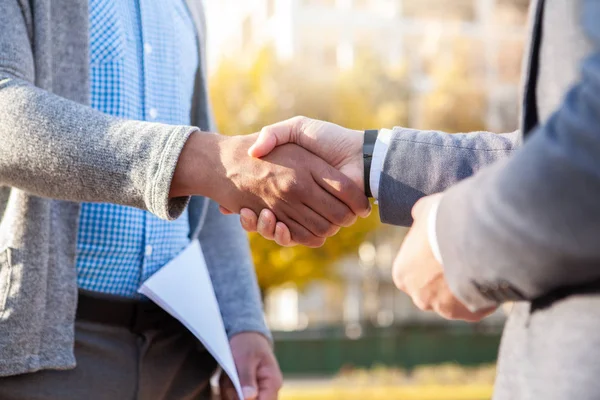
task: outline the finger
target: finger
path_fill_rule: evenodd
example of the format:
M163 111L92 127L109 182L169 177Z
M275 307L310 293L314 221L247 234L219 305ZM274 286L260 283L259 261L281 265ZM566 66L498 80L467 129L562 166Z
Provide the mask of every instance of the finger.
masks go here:
M259 360L255 359L249 359L248 362L238 364L238 374L240 379L240 383L242 387L242 391L244 395L244 400L255 400L258 394L258 384L257 379L256 372L258 365Z
M424 300L417 296L412 296L411 298L415 306L422 311L429 311L433 310L431 303Z
M258 219L257 230L260 235L269 240L273 240L275 235L275 229L277 221L275 215L271 211L267 209L263 209L260 214Z
M258 374L259 395L258 400L277 400L279 392L283 384L283 378L279 367L274 357L270 357L270 359L264 361L263 367L259 369Z
M277 222L276 225L275 236L275 240L278 245L286 247L291 247L297 245L291 239L291 234L288 227L282 222Z
M231 381L227 375L223 372L221 372L221 376L219 382L219 388L221 399L226 400L239 400L235 389Z
M259 383L259 393L258 400L278 400L278 394L282 386L282 379L280 374L277 375L269 377L269 379L262 379Z
M336 234L340 230L339 226L333 224L305 204L302 204L297 206L291 207L287 210L286 214L296 222L303 226L316 237L323 238L327 238ZM319 195L324 194L329 195L320 188L318 188L321 193Z
M294 129L300 119L298 117L293 119L288 120L265 127L261 131L256 141L248 150L248 154L253 157L262 157L268 154L276 147L293 141Z
M431 208L434 203L440 199L440 194L433 194L435 195L430 195L422 198L417 201L412 208L411 213L413 219L417 219L422 213Z
M270 388L261 389L258 398L258 400L277 400L278 398L278 389Z
M257 215L250 209L244 208L240 210L240 221L244 229L248 232L257 232L258 219Z
M219 210L222 214L226 215L230 215L234 213L222 206L219 206Z
M358 187L352 180L328 164L321 160L315 168L310 170L315 181L324 189L344 203L350 208L355 215L365 218L371 213L371 205L363 190ZM350 223L350 220L345 223Z
M316 236L299 223L290 218L286 218L283 222L289 228L291 236L291 240L296 243L309 247L314 248L321 247L325 243L325 239Z
M256 400L258 397L258 392L257 388L253 387L244 386L242 389L242 393L244 396L244 400Z
M303 202L316 213L324 218L329 222L337 227L344 226L348 227L352 225L356 222L357 218L356 214L342 201L331 194L317 183L310 194ZM338 228L334 234L339 230ZM331 234L327 236L333 236Z
M414 205L411 210L411 214L413 218L413 219L417 219L419 215L423 212L427 205L427 197L422 197L424 198L419 199Z

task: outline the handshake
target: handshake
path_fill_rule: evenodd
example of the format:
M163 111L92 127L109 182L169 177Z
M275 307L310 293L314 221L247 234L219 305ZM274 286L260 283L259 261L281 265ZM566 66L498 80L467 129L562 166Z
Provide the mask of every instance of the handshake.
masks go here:
M314 247L322 246L326 239L336 234L341 227L352 225L358 217L366 217L371 213L370 204L364 193L363 148L363 132L347 129L331 123L298 117L280 123L266 127L258 134L229 137L217 135L193 134L184 148L171 186L171 197L190 195L202 195L210 198L220 204L222 213L240 213L242 224L247 231L256 231L283 246L299 244Z
M211 134L193 134L184 146L171 188L171 197L198 195L209 197L219 204L223 213L240 213L242 224L247 231L257 231L263 236L285 246L300 244L312 247L322 246L327 238L336 234L341 227L353 224L358 218L370 215L370 204L365 194L365 180L363 160L364 132L347 129L331 123L301 117L297 117L264 128L259 134L229 137ZM393 265L392 272L395 285L410 296L419 309L434 311L446 318L477 321L494 311L495 307L481 310L469 309L450 291L440 260L436 258L430 239L430 216L440 202L441 194L433 194L420 199L411 210L414 222Z
M285 246L300 244L313 247L321 246L327 238L336 234L341 227L353 224L358 217L367 217L370 212L370 204L364 192L365 182L363 158L364 132L347 129L331 123L301 117L297 117L264 128L258 135L227 137L218 135L194 134L184 147L173 181L171 196L180 196L192 194L207 196L220 204L222 213L240 213L242 224L247 231L257 231L263 236ZM439 259L435 255L431 240L430 215L436 210L442 195L438 193L421 198L412 209L413 224L393 265L392 272L395 285L410 296L421 310L433 310L445 318L477 321L494 311L495 307L484 309L469 309L451 292Z

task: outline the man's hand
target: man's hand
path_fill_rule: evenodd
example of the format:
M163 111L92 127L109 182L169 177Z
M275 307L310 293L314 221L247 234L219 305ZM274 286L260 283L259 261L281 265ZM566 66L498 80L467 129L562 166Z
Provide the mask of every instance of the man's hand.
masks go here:
M447 283L442 266L436 259L431 248L429 238L429 220L432 208L440 201L441 193L420 199L414 206L412 212L414 223L403 243L399 253L394 262L393 269L393 278L396 286L410 296L417 307L424 311L432 310L446 319L456 319L474 322L482 319L493 312L496 308L483 310L473 313L454 296Z
M341 226L351 225L358 215L368 215L370 206L362 190L346 176L315 155L300 147L292 144L279 147L261 160L248 156L248 149L257 140L257 135L226 137L217 135L197 134L192 136L184 148L180 157L180 166L176 169L171 192L172 196L191 194L208 196L230 211L239 212L243 206L256 213L268 208L289 228L291 240L308 246L317 247L323 244L326 238L335 234Z
M254 157L262 157L268 154L278 146L288 143L294 143L310 151L350 178L364 191L364 180L362 147L363 143L363 132L349 129L328 122L301 117L295 117L288 120L265 127L261 131L256 141L250 148L248 154Z
M266 338L258 333L246 332L234 336L230 341L233 356L241 383L244 396L244 400L276 400L283 381L281 373L270 344ZM220 386L221 398L225 400L242 400L238 398L235 390L229 378L225 374L221 374Z
M364 191L364 180L362 147L363 143L363 132L344 128L328 122L310 119L305 117L297 117L263 128L256 141L249 150L249 154L254 157L262 157L268 154L278 146L288 143L294 143L310 151L350 178ZM280 246L293 246L297 244L293 239L288 226L284 221L278 220L272 210L264 209L258 214L252 210L242 209L240 213L242 226L249 232L257 231L264 237L270 240L275 240Z

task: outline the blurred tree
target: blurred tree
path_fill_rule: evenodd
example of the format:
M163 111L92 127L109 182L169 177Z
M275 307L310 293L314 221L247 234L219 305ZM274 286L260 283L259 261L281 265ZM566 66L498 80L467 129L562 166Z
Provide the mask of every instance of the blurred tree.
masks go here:
M225 60L211 78L210 92L217 124L222 134L242 134L256 132L266 125L298 115L330 121L354 129L380 128L406 124L408 87L404 68L385 69L371 57L366 55L357 61L354 68L341 74L335 79L325 79L303 69L301 65L279 63L267 47L258 54L254 62L247 66L240 65L234 60ZM301 288L315 279L327 279L333 276L331 266L342 257L356 253L358 247L379 224L378 210L375 206L372 215L366 219L360 219L353 227L343 229L320 249L311 249L303 247L283 248L254 234L250 238L260 286L264 293L272 287L291 282Z
M217 124L222 134L246 134L259 131L263 126L298 115L330 121L354 129L378 128L408 125L409 100L412 95L406 67L385 68L377 58L363 52L357 59L353 68L342 72L335 78L320 76L300 63L280 63L269 48L264 48L249 65L241 65L234 59L224 60L211 78L210 91ZM487 106L483 71L474 55L474 43L455 41L432 59L430 72L435 88L421 98L422 108L420 128L444 130L448 132L466 132L484 129ZM343 229L320 249L311 249L303 247L283 248L254 234L250 238L260 286L264 294L269 288L292 282L301 288L315 279L328 279L334 277L331 266L342 257L354 254L368 235L379 226L378 210L375 206L372 215L349 228Z
M488 106L486 98L485 72L480 63L481 55L477 53L473 54L472 48L476 47L471 41L455 41L444 54L439 54L432 67L431 76L435 85L435 89L423 98L423 124L420 128L442 130L451 133L480 131L485 129L485 117Z

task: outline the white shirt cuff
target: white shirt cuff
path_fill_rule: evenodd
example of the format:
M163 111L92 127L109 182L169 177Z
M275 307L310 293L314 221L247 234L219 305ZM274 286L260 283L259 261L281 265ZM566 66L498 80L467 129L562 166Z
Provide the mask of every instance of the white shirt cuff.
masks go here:
M438 211L442 196L440 196L432 206L428 218L428 240L434 256L437 261L443 266L443 262L437 238L436 226L437 216Z
M392 135L392 131L388 129L381 129L379 132L374 148L374 149L369 180L372 195L377 200L379 197L379 187L380 179Z

